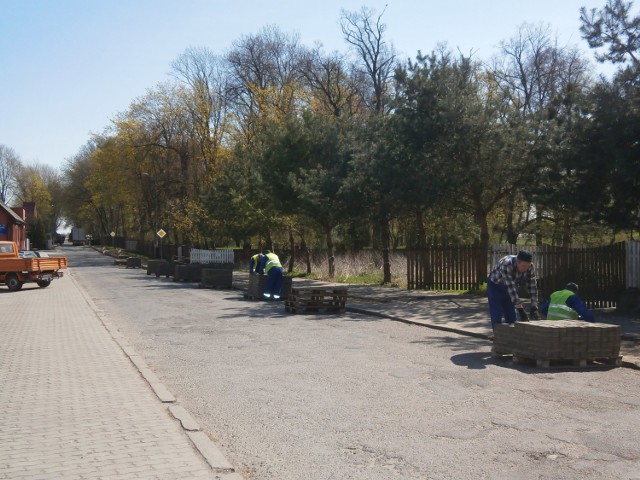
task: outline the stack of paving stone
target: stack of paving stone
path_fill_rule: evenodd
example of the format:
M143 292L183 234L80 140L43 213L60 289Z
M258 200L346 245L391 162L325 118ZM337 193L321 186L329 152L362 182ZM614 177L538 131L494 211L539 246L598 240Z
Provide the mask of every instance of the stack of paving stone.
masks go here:
M140 257L128 257L126 260L126 268L141 268L142 264L141 259Z
M249 282L248 289L244 296L247 298L262 300L266 285L267 279L267 275L251 274L249 276ZM283 276L281 290L281 299L284 300L288 298L292 289L292 277Z
M175 269L174 264L162 259L151 259L147 261L147 275L155 274L156 277L163 276L169 277L174 275Z
M201 274L203 266L202 264L175 264L174 271L174 281L193 282L200 282L201 278Z
M199 285L200 288L231 288L233 281L233 264L208 264L203 266L201 274L201 279Z
M343 287L338 288L330 287L304 287L302 288L293 288L289 297L285 304L285 311L292 313L340 313L344 311L348 294L347 288Z
M619 359L621 331L619 326L599 323L590 323L582 321L572 320L550 321L544 321L518 322L512 326L504 325L498 325L495 331L494 344L494 349L497 354L512 354L515 359L520 358L541 361L571 361L585 363L592 360L609 360L614 361Z
M503 323L495 325L493 343L493 352L498 355L511 355L513 352L513 348L517 341L517 337L520 330L516 331L515 324L507 324Z

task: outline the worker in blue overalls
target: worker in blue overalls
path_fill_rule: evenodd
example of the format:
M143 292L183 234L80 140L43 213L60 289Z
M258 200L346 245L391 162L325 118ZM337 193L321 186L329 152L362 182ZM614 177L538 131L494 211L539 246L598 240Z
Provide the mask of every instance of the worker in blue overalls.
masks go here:
M256 271L258 274L267 274L267 281L263 295L265 299L269 300L273 299L278 301L280 298L284 271L278 256L269 250L262 250L262 257L259 262Z

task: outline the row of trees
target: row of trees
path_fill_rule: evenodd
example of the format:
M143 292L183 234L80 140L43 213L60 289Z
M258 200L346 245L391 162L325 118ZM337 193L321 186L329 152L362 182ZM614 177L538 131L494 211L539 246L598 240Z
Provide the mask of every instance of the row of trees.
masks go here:
M251 243L326 247L331 260L336 246L344 249L379 248L385 256L385 279L389 279L388 248L417 247L435 243L474 243L485 246L492 240L516 243L521 236L556 244L596 242L637 231L640 225L638 63L640 19L630 17L631 1L609 0L601 10L581 11L582 35L605 61L623 65L613 79L592 79L589 64L576 49L560 46L545 26L522 24L514 37L501 43L500 52L489 63L440 47L405 61L398 59L387 36L383 15L365 8L357 12L342 12L340 22L349 53L325 52L321 46L305 48L296 37L273 27L239 38L224 57L204 48L189 48L171 64L172 79L154 87L113 120L113 125L82 148L64 167L59 203L66 218L99 236L113 231L122 236L150 239L162 227L176 243L205 247Z

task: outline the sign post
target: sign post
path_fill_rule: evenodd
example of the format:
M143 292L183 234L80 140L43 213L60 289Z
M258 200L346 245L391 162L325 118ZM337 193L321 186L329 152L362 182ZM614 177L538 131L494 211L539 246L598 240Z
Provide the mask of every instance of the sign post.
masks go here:
M166 233L162 228L157 232L157 234L160 239L159 244L160 242L160 259L164 258L163 257L162 242L163 237L167 234Z

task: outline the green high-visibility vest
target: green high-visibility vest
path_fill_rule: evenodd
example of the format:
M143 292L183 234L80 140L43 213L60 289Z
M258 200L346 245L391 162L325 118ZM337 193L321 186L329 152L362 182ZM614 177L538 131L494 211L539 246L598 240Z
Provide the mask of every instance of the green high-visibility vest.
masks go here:
M276 254L272 253L268 253L267 255L266 253L267 260L264 271L265 274L267 274L269 270L273 267L280 267L282 266L280 262L279 258Z
M572 319L576 320L579 319L579 313L567 305L566 301L570 296L575 295L575 292L565 289L553 293L550 298L550 303L547 315L547 320L563 320Z
M259 259L261 255L262 254L257 254L253 256L252 256L250 260L250 272L255 272L257 268L259 263Z

